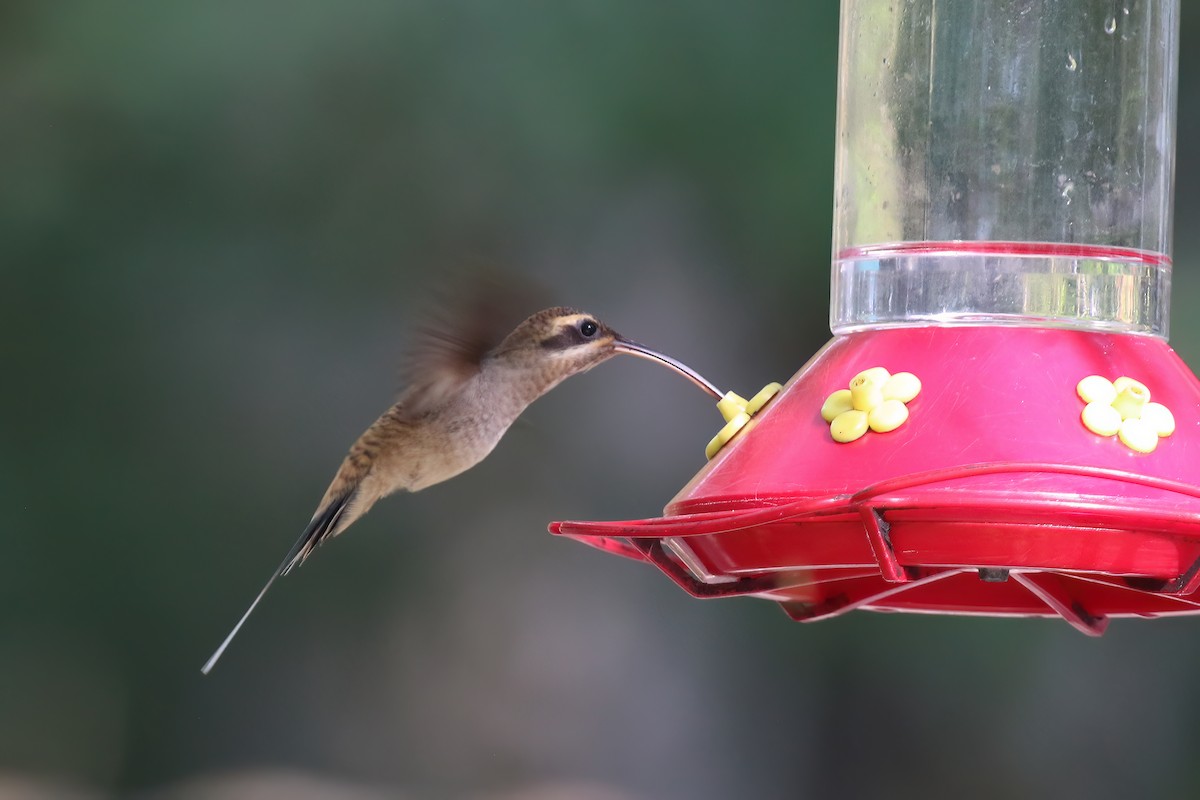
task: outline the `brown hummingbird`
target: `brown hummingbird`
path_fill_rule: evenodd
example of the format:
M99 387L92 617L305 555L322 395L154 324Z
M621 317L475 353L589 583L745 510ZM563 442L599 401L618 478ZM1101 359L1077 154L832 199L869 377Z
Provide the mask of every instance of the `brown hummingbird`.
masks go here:
M352 445L307 527L230 633L201 669L207 675L276 578L304 562L319 545L343 532L380 499L400 490L414 492L458 475L484 459L527 406L564 380L622 353L653 360L676 371L719 400L724 393L682 363L621 336L591 314L565 307L554 307L529 316L497 344L487 341L496 321L481 310L470 320L458 320L453 329L427 329L413 356L408 389Z

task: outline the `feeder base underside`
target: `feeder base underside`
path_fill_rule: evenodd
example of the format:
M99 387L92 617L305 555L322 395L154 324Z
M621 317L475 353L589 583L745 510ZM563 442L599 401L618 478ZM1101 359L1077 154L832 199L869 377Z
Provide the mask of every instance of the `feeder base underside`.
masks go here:
M1101 635L1111 617L1148 617L1200 613L1200 526L1192 518L1164 515L1153 530L1133 529L1120 509L1063 523L1064 514L1034 514L1032 509L1005 520L990 518L986 509L889 509L865 505L852 512L829 513L817 518L785 519L731 528L731 519L744 511L617 523L556 523L551 529L602 550L654 564L689 594L699 598L750 596L777 602L794 620L806 622L830 618L857 609L887 612L1061 618L1088 635Z
M1024 617L1060 617L1087 635L1101 635L1112 617L1153 617L1169 614L1192 614L1200 612L1200 600L1166 594L1150 594L1123 579L1081 574L1013 571L985 580L976 569L942 569L925 571L913 569L910 581L893 585L879 579L877 575L821 575L818 592L815 585L793 587L761 596L777 600L793 620L805 622L829 618L855 609L888 612Z

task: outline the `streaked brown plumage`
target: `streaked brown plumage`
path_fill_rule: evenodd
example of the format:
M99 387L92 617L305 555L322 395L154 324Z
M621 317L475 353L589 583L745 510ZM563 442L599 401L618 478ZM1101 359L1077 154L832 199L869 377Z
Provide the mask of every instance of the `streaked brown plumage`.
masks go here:
M426 343L426 379L411 386L351 447L283 574L302 563L321 543L346 529L380 499L399 490L416 491L451 478L484 459L524 408L565 378L591 368L617 353L613 344L617 335L587 314L561 307L544 310L527 319L494 350L475 355L477 342L445 337ZM579 330L587 322L596 329L587 337Z
M452 327L428 329L412 360L409 389L353 443L306 529L232 631L201 670L207 674L277 577L303 563L322 543L344 531L382 498L399 490L417 491L455 476L483 460L526 407L568 377L585 371L621 352L655 360L683 374L715 397L722 397L719 390L682 364L618 335L592 315L564 306L535 313L493 347L495 319L482 312Z

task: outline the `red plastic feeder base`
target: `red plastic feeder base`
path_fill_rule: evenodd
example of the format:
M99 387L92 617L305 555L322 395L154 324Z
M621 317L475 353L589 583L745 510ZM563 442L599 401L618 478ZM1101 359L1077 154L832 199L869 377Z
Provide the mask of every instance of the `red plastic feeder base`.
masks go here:
M982 326L902 328L853 334L833 339L670 503L661 518L614 522L557 522L550 529L611 553L653 563L694 597L756 596L776 601L797 621L819 620L857 608L880 611L1060 617L1089 635L1100 635L1113 615L1151 617L1200 611L1200 383L1167 344L1155 338L1064 330ZM1150 453L1135 452L1115 436L1099 436L1083 426L1076 384L1092 375L1136 378L1174 415L1177 429ZM889 433L870 432L852 443L836 443L819 411L825 398L866 368L915 373L924 384L905 423Z

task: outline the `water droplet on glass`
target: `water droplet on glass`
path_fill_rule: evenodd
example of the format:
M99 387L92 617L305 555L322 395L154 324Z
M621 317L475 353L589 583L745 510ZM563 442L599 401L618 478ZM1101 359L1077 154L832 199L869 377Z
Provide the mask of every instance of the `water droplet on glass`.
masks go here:
M1069 71L1075 71L1077 68L1077 62L1074 56L1068 50L1067 54L1067 59L1066 66Z
M1115 32L1117 25L1115 16L1110 16L1104 21L1104 29L1105 33L1111 35Z

